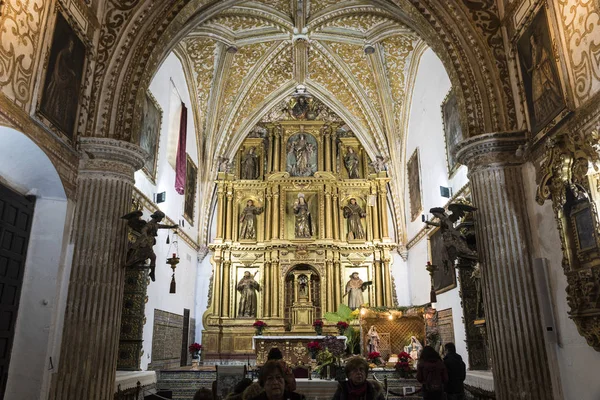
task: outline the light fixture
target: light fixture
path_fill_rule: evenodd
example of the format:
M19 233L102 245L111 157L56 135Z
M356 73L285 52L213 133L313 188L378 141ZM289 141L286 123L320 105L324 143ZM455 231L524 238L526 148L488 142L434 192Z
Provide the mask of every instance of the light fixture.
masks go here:
M388 318L389 320L393 320L393 316L391 312L390 312L388 316Z
M360 313L360 314L364 316L366 314L366 310L365 308L361 308Z
M172 257L167 258L166 262L171 268L173 272L172 275L172 281L171 279L169 294L175 294L176 292L175 269L180 260L178 253L178 235L176 229L173 234L173 239L172 243L169 248L169 253L173 247L174 251L172 254Z

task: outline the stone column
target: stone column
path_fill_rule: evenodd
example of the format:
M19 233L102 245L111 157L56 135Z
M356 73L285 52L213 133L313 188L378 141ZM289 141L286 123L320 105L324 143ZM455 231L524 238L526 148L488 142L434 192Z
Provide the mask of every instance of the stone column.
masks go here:
M145 154L139 147L130 143L113 139L81 137L79 141L81 153L77 183L77 202L71 239L74 249L62 338L60 358L57 372L52 378L50 398L55 400L76 399L104 400L113 398L119 339L124 286L127 237L127 224L121 217L130 211L134 172L142 167Z
M553 393L550 369L551 362L546 350L540 317L541 313L536 295L530 249L530 229L527 212L527 202L524 190L521 159L514 155L518 147L526 143L525 134L520 132L487 133L460 142L457 152L458 161L468 166L474 206L479 209L475 212L478 249L481 266L485 311L494 366L494 377L496 400L519 399L538 400L553 399Z

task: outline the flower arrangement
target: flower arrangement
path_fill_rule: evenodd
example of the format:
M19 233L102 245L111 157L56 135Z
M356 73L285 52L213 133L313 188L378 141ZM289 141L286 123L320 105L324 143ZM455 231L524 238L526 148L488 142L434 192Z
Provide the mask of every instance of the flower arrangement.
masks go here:
M412 359L409 353L404 351L398 354L398 361L395 366L396 371L399 373L400 377L405 378L409 378L412 374L413 370L411 365Z
M318 319L313 322L313 327L320 327L322 328L324 323L323 322L321 319Z
M307 343L307 347L309 351L317 351L321 349L321 346L319 342L317 341L312 341Z
M192 343L188 348L190 353L194 354L202 350L202 345L197 343Z
M378 352L373 351L375 352L370 352L367 356L367 360L372 363L378 366L384 363L382 361L381 358L381 354Z
M263 328L267 326L268 325L264 322L260 320L258 320L254 322L253 326L256 328Z
M337 322L336 326L339 330L343 330L347 329L349 325L348 323L343 321L338 321L340 322Z

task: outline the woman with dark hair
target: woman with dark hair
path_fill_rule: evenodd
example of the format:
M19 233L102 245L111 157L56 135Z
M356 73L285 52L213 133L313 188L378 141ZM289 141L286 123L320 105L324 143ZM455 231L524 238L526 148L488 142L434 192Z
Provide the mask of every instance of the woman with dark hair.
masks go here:
M361 357L353 357L345 363L345 372L348 380L343 382L339 382L338 387L334 395L332 400L384 400L385 398L382 388L377 382L370 382L366 380L369 368L367 361Z
M284 375L286 384L286 390L293 393L296 389L296 381L293 372L287 364L283 359L283 354L277 347L273 347L269 352L267 356L267 361L272 361L270 360L276 361L280 363L283 371L284 371Z
M297 393L286 390L285 379L285 373L280 362L275 360L272 360L265 363L260 370L258 380L259 384L264 390L262 393L251 399L254 400L305 400L304 396Z
M421 353L417 367L417 379L422 385L423 396L424 400L442 400L444 395L444 385L448 380L448 374L445 366L440 356L432 346L425 346Z

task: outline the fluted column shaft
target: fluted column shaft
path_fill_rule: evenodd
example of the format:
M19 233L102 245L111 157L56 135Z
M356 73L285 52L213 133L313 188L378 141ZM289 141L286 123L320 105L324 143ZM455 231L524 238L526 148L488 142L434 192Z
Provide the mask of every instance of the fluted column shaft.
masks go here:
M518 146L526 143L525 134L518 132L507 132L480 135L462 142L457 153L459 161L469 167L469 175L474 205L479 209L475 212L478 252L481 266L486 322L494 365L494 377L496 400L524 399L533 400L553 399L549 359L545 345L534 281L530 248L530 228L528 220L521 165L523 161L514 156Z
M222 290L221 313L221 317L231 317L232 315L230 308L230 280L231 262L226 260L223 264L223 287L226 290Z
M58 371L53 378L50 399L78 399L103 400L113 398L124 286L127 225L121 217L130 211L134 172L142 167L145 154L138 146L118 140L102 138L80 138L81 157L77 185L77 199L72 238L74 250L64 322L61 350Z
M230 186L227 188L226 201L226 213L225 236L225 240L232 241L232 236L233 214L233 190Z

